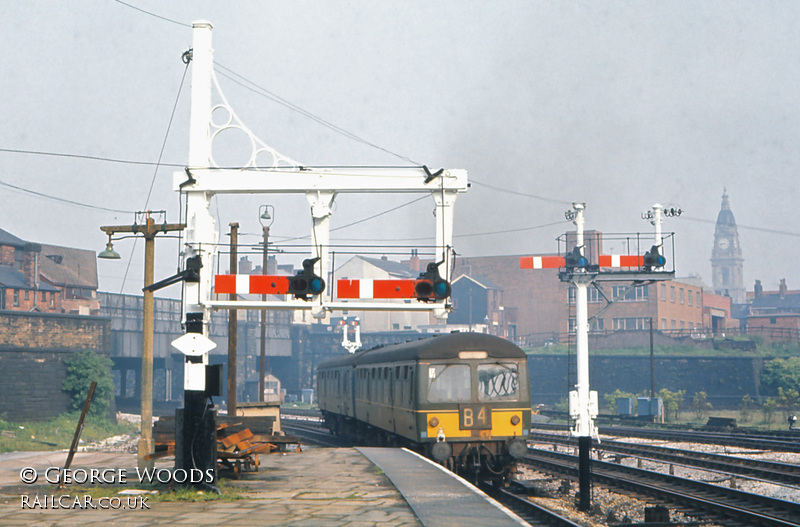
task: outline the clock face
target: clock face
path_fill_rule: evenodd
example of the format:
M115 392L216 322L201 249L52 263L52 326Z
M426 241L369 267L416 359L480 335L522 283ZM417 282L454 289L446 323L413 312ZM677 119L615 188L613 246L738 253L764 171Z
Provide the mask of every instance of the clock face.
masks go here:
M720 239L718 242L718 246L720 249L724 249L728 248L729 244L729 241L726 239Z

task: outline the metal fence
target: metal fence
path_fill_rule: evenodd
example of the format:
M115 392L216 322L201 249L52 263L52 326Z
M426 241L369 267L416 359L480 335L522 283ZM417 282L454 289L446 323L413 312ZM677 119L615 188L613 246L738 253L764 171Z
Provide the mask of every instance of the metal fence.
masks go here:
M677 329L655 330L654 332L660 335L681 340L684 345L692 340L702 341L714 339L729 339L754 337L773 342L796 343L800 342L800 330L793 328L783 328L755 327L742 329L736 328L729 328L717 330L696 327L691 329ZM568 345L574 343L575 332L545 332L519 336L513 340L519 347L544 347L558 345ZM607 337L614 335L634 334L639 335L650 333L648 328L641 330L596 330L590 332L590 337Z

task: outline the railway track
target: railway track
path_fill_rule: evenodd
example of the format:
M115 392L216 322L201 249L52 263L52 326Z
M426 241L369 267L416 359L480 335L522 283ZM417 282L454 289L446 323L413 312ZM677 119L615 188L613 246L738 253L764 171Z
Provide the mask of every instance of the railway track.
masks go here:
M331 435L327 429L322 428L322 420L313 416L299 415L287 416L282 416L281 425L284 430L302 439L305 444L328 447L341 448L352 447L353 443L342 437Z
M602 435L620 437L633 437L668 441L673 442L685 442L747 448L758 450L767 450L779 452L791 452L800 453L800 436L792 434L781 435L733 432L725 433L719 432L688 430L673 430L614 426L612 427L600 427L598 432ZM567 431L567 425L537 423L531 427L535 430L548 430Z
M759 460L737 456L716 454L697 451L631 443L614 440L604 440L594 446L601 455L614 454L627 456L722 473L728 475L754 479L767 482L800 487L800 465ZM577 440L562 435L543 433L532 433L530 438L531 442L554 444L569 446L577 446Z
M581 524L576 523L550 510L536 504L506 488L498 488L488 481L481 481L478 487L488 495L507 507L533 527L580 527Z
M674 506L678 505L689 514L704 519L711 515L725 525L759 526L782 527L800 527L800 504L749 493L693 480L606 462L592 460L592 481L608 488L661 500ZM522 462L545 472L562 474L572 479L577 479L578 469L576 456L543 450L531 449Z

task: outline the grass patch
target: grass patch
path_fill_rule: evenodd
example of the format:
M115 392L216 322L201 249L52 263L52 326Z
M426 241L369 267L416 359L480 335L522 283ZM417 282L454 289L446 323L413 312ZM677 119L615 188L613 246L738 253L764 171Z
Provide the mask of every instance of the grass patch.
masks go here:
M247 499L237 488L225 480L218 480L216 488L220 491L219 495L211 489L204 489L192 487L177 487L170 489L164 485L152 484L138 484L134 482L130 485L124 486L112 486L100 485L67 487L71 495L88 495L96 498L115 496L126 490L142 490L151 491L152 493L146 494L148 502L152 503L163 502L199 502L214 501L229 502Z
M0 438L0 453L19 451L61 450L70 448L80 414L79 412L69 412L45 421L32 421L10 422L0 418L0 430L4 432ZM118 424L102 418L86 418L81 436L82 445L118 435L139 433L139 426L125 421Z

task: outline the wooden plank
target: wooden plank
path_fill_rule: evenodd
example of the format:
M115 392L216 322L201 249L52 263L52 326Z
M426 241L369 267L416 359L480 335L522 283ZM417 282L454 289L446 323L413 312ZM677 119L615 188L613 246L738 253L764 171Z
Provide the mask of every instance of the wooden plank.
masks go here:
M222 443L226 448L235 444L243 440L247 440L253 438L253 433L249 429L245 429L235 434L230 435L223 438L221 440Z

